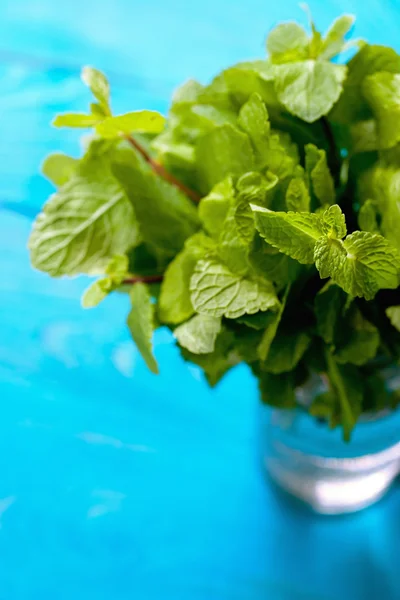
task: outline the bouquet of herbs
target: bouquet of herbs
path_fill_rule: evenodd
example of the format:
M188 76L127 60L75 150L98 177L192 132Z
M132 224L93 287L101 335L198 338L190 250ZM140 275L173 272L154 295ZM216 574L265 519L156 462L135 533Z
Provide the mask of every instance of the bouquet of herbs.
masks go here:
M94 306L115 290L128 293L132 304L127 322L136 345L152 372L159 371L152 349L153 330L161 325L171 328L184 358L200 366L212 386L234 365L245 361L259 380L262 400L278 407L296 407L296 389L314 373L322 376L329 390L314 399L307 409L334 427L340 425L347 440L361 413L395 407L398 395L388 392L380 375L381 368L400 361L400 57L392 48L345 40L354 20L346 14L335 21L323 37L311 22L311 33L293 22L279 24L267 37L267 58L237 64L221 73L207 86L190 79L175 92L167 118L146 109L114 116L110 106L108 81L102 73L90 67L83 68L82 78L95 97L87 114L59 114L53 125L94 129L81 160L58 153L47 157L42 170L58 188L34 223L29 245L33 266L54 276L99 275L83 296L83 307ZM343 52L354 55L347 63L331 61Z

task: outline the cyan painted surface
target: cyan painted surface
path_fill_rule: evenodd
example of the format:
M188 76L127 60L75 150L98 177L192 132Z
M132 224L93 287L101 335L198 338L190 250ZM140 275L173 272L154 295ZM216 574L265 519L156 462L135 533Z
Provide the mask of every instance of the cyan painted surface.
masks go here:
M0 600L297 600L367 600L400 598L400 495L397 489L376 507L353 517L330 519L315 517L279 495L264 481L256 451L256 389L245 369L238 368L214 391L208 390L195 368L183 364L165 331L156 336L156 351L163 373L157 378L147 373L130 342L123 325L125 300L113 297L95 311L81 311L78 300L85 281L54 281L30 269L25 247L31 219L52 188L37 174L41 158L52 149L78 153L77 134L53 130L47 126L54 112L81 108L88 98L76 77L80 64L91 63L110 71L116 112L145 106L165 111L172 88L190 75L205 80L228 63L262 54L264 34L277 20L302 16L295 1L235 0L192 2L181 0L92 0L57 3L51 0L3 0L0 4L0 384ZM333 1L315 3L313 9L317 22L325 27L338 12L358 13L357 35L399 47L399 5L395 0Z

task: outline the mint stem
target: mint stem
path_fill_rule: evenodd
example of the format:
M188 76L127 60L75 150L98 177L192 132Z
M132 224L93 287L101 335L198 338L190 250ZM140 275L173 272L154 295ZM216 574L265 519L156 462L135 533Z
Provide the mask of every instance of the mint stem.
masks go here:
M159 275L138 276L124 279L122 282L123 285L130 285L138 283L157 283L162 281L164 276L162 275L163 274Z
M198 203L202 197L198 193L189 188L170 173L158 162L154 160L151 156L145 149L136 139L129 135L124 135L125 139L136 149L153 170L157 174L165 180L175 186L191 199L193 202Z

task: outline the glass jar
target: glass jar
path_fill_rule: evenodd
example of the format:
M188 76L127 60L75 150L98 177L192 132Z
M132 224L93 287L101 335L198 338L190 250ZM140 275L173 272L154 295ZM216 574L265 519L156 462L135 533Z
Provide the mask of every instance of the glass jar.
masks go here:
M309 505L317 512L327 514L340 514L360 510L376 502L384 495L400 472L400 408L374 415L365 415L359 420L349 443L343 441L341 428L331 431L325 422L318 420L301 407L293 411L277 409L262 404L261 411L261 439L264 465L269 475L280 487ZM309 404L313 396L323 390L313 380L297 390L299 405ZM385 373L386 384L390 390L400 389L400 369Z

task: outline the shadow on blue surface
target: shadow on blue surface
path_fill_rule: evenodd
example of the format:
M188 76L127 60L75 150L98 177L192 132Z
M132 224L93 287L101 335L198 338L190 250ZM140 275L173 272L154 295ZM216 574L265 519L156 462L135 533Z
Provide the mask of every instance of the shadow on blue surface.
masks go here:
M155 349L163 371L158 379L148 373L130 342L122 320L127 307L123 297L111 298L95 311L82 311L78 299L87 282L81 279L54 281L30 269L25 247L31 219L52 189L36 172L44 155L53 149L78 154L77 133L56 131L47 126L55 112L80 109L87 101L77 75L80 63L92 63L110 70L116 111L145 107L166 110L171 89L181 80L193 75L204 81L225 64L261 54L264 32L279 19L301 16L295 1L271 4L262 0L190 3L176 0L155 0L150 4L127 0L56 4L47 0L7 0L0 5L0 71L2 131L0 146L0 395L2 402L0 425L0 600L75 599L202 600L338 600L395 600L400 597L399 552L400 526L400 497L397 489L378 505L353 517L330 519L317 517L264 482L256 446L256 388L245 368L238 368L215 390L209 390L196 368L182 362L167 331L157 333ZM343 9L360 13L357 34L398 46L398 12L395 2L320 2L313 7L317 21L324 26Z

